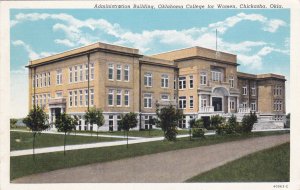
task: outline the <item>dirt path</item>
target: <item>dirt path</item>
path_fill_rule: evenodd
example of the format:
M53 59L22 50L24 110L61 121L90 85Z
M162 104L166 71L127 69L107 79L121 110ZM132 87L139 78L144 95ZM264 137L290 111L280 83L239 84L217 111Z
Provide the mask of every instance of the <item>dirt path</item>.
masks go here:
M194 148L172 151L161 153L142 156L138 157L103 163L99 163L71 168L58 170L50 172L32 175L17 179L12 182L21 183L75 183L120 182L143 182L147 183L164 182L182 182L198 174L212 169L251 153L278 145L289 141L289 134L272 136L254 138L243 140Z

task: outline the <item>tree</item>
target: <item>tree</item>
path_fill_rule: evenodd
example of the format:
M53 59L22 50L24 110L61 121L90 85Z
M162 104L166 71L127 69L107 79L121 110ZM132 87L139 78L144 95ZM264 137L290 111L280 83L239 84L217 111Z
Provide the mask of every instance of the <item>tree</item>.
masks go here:
M225 118L221 116L217 115L215 115L211 117L211 125L213 129L216 129L217 134L221 134L221 125L225 122Z
M234 117L233 113L229 119L228 119L227 123L227 127L225 128L226 134L232 134L237 132L238 126L237 119L235 115Z
M73 118L65 113L61 113L63 114L58 114L55 121L55 126L60 132L64 132L64 156L65 154L66 139L66 135L69 131L70 132L76 128L77 123L76 119Z
M99 128L103 125L105 120L104 121L104 117L101 109L92 108L90 109L86 112L84 116L86 121L92 126L94 125L92 124L96 124L97 126L97 137L98 139ZM91 133L92 135L92 130Z
M157 114L156 126L160 128L164 131L164 135L167 140L171 141L175 141L176 139L177 131L177 127L178 123L183 117L183 115L182 110L177 109L171 105L169 105L160 109L158 103L156 106L156 116Z
M202 119L199 119L195 120L193 131L193 137L206 137L204 136L206 129L204 127L204 121Z
M257 117L255 111L254 113L250 112L250 115L244 115L242 121L242 131L248 133L252 131L253 126L256 121L257 123Z
M11 118L10 121L10 128L15 128L16 126L16 124L18 120L13 118Z
M190 142L192 139L192 128L194 127L196 119L194 118L190 120L189 121L189 130Z
M137 118L137 114L132 112L128 113L124 115L122 115L121 120L119 120L118 124L123 130L127 132L127 149L128 147L128 131L132 128L136 127L138 122Z
M23 119L24 124L32 131L33 139L32 148L33 146L33 158L35 161L35 146L36 134L39 133L44 130L48 129L50 126L48 119L48 115L43 111L43 109L38 106L34 106L34 108L30 110L29 114Z
M286 116L286 122L284 126L284 128L290 128L290 114L289 112Z

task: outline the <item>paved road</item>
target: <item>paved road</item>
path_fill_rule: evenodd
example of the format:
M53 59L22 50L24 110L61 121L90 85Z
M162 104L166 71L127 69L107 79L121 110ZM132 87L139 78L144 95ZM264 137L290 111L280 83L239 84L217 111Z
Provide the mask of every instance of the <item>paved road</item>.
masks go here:
M12 182L21 183L73 183L120 182L144 182L149 183L162 182L182 182L198 174L212 169L251 153L278 145L289 141L289 134L254 138L244 140L225 143L186 149L142 156L138 157L103 163L99 163L54 171L45 173L36 174L17 179Z

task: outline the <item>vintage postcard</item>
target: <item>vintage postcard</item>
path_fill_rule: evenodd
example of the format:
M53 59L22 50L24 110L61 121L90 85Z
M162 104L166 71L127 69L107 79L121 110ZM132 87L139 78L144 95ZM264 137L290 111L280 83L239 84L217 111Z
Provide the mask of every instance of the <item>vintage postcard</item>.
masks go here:
M216 1L28 1L0 2L1 32L0 96L1 106L1 189L65 189L69 188L82 189L142 189L158 188L171 189L300 189L299 145L298 138L300 131L298 127L299 83L297 54L299 50L299 1Z

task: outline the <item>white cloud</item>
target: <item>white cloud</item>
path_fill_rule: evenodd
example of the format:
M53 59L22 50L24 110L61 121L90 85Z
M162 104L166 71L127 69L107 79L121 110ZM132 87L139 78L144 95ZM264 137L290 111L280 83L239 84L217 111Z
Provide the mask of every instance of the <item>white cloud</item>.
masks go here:
M33 60L48 56L55 54L54 52L43 52L37 53L32 49L30 45L27 44L21 40L17 40L12 42L12 45L17 46L23 47L24 49L28 54L28 58L31 60Z
M267 25L264 27L263 28L264 31L272 32L272 33L276 32L279 27L282 26L286 26L286 23L284 21L277 19L273 19L265 23Z

